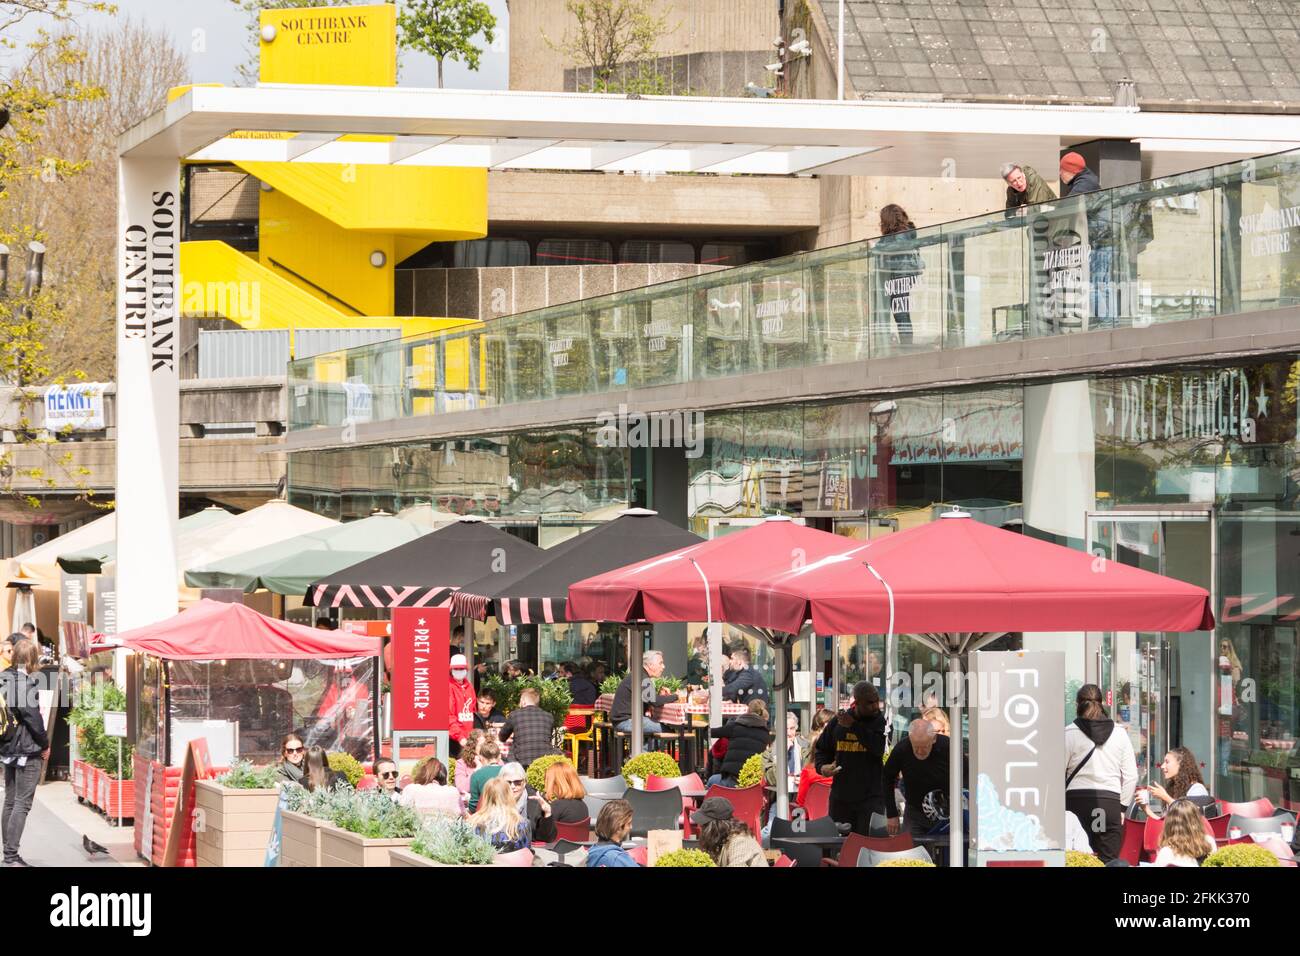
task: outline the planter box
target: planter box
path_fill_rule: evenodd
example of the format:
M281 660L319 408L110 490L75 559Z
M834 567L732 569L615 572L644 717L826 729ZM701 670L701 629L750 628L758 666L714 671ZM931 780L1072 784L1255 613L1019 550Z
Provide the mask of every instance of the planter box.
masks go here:
M463 864L446 864L435 861L414 852L407 848L395 847L388 850L391 867L432 867L437 868L448 867L471 866L477 867L479 865ZM493 863L486 866L496 866L500 864Z
M260 867L264 865L267 845L271 837L279 794L277 789L237 789L225 788L211 780L199 780L195 786L196 828L196 862L199 867Z
M72 784L74 793L77 798L84 802L87 794L87 788L88 766L84 761L78 760L72 761Z
M121 781L105 772L101 771L96 775L97 787L97 796L93 802L103 811L110 821L115 823L120 816L124 821L132 820L134 811L134 779Z
M320 829L320 867L390 867L390 849L409 847L413 839L369 839L333 826Z
M322 829L332 828L329 823L297 812L283 811L282 818L281 851L278 866L283 867L321 867L321 850L320 835Z
M106 775L101 769L87 764L86 771L86 800L91 806L102 809L100 804L101 792L101 781Z

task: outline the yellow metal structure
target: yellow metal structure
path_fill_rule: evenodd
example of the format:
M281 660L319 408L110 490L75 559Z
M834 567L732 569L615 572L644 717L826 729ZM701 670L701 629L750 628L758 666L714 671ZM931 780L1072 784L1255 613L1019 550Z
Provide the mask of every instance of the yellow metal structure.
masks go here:
M247 329L288 329L303 328L391 328L402 337L464 327L477 328L482 323L461 319L394 316L394 266L431 242L480 238L487 230L487 170L325 164L248 162L237 165L263 185L258 197L258 250L247 255L218 240L181 243L182 315L224 317ZM267 10L260 13L260 80L267 83L396 86L396 6L385 5ZM442 346L443 391L469 392L471 355L467 340L453 340ZM433 345L413 348L405 363L414 386L433 388L436 365ZM317 357L323 380L344 381L348 376L341 354ZM291 138L295 133L262 131L243 134L251 138ZM170 102L193 87L184 85L168 92ZM386 141L389 137L350 135L344 139ZM480 355L479 381L483 380L485 356Z

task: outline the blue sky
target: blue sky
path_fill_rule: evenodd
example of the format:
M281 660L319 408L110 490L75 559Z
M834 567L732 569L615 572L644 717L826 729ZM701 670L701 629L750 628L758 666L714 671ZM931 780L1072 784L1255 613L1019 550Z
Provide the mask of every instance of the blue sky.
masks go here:
M164 26L178 47L189 56L193 82L235 83L237 67L247 59L247 15L228 0L114 0L118 10L117 16ZM449 62L444 69L444 84L448 87L484 89L506 89L508 85L508 15L505 0L487 0L498 20L498 36L492 47L484 52L479 72L471 72L461 64ZM401 56L400 85L436 87L436 66L431 57L404 52ZM37 27L36 19L28 18L14 33L15 41L31 35ZM105 14L85 18L87 25L107 24L111 18Z

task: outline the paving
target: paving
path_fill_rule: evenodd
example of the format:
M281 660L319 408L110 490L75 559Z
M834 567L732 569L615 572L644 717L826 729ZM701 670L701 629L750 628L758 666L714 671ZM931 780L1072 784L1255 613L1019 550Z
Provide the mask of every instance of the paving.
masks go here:
M129 824L119 829L90 807L79 804L68 781L51 781L39 786L26 826L20 850L23 857L30 865L45 867L114 867L126 865L144 865L144 861L138 859L133 846L133 830ZM108 855L86 853L83 847L83 836L108 849Z

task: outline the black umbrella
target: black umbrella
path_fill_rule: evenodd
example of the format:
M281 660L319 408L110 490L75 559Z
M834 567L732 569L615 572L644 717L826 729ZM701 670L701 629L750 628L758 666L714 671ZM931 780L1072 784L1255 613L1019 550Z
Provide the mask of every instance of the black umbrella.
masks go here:
M309 584L303 601L307 606L334 607L444 607L459 587L498 568L509 571L536 566L547 553L525 541L478 519L463 519Z
M656 512L643 509L628 509L615 519L545 551L545 559L531 567L520 566L506 573L492 573L464 585L452 598L452 614L482 620L494 615L502 625L565 622L569 585L585 578L702 542L701 538L659 517Z

